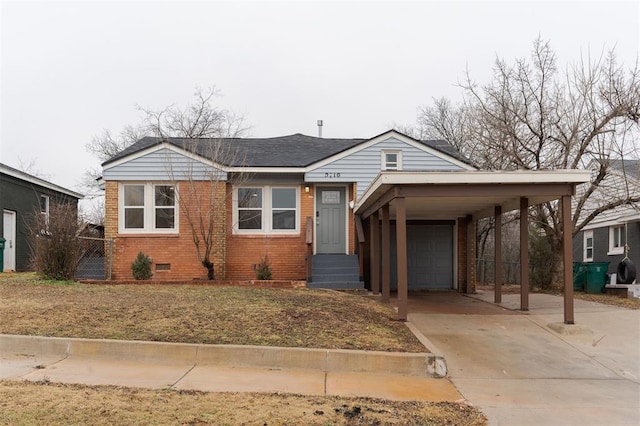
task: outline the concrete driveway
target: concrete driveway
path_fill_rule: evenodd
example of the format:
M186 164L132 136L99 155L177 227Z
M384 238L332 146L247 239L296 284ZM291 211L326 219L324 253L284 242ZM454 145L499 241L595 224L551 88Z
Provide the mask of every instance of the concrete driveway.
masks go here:
M531 293L529 312L518 312L520 295L504 295L502 306L493 305L493 293L481 293L468 296L446 293L411 294L409 305L409 321L436 346L435 350L445 355L451 379L463 396L487 415L491 425L640 425L640 312L576 300L575 305L576 326L562 327L556 333L552 324L561 325L563 320L562 297Z

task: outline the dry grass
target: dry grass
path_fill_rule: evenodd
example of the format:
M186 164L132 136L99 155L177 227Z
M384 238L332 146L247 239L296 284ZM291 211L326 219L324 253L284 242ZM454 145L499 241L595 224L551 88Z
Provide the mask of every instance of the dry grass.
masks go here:
M425 349L403 323L395 320L396 314L392 307L378 303L367 298L333 291L302 289L271 289L193 285L97 285L44 281L31 274L10 274L2 273L0 279L0 333L24 335L95 338L213 344L226 344L416 352L425 352Z
M418 402L397 402L364 398L346 398L274 394L236 393L207 393L194 391L148 390L106 386L94 386L0 381L0 424L29 425L56 425L79 424L105 425L118 424L154 425L158 424L191 425L201 424L230 425L387 425L486 425L486 419L477 409L463 404Z
M0 333L31 335L201 343L263 345L421 352L426 350L401 322L396 321L394 309L364 297L344 293L303 289L264 289L240 287L137 285L93 285L38 280L33 274L5 274L0 274ZM357 398L248 393L211 393L192 391L134 389L122 387L0 381L0 424L32 425L103 424L136 424L295 425L486 425L486 418L479 410L462 403L399 402L366 398Z

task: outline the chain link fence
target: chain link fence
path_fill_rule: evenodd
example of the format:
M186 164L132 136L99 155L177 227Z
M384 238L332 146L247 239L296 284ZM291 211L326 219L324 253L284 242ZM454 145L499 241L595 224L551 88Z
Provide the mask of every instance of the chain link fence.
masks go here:
M495 261L493 260L477 259L476 275L477 283L484 285L485 284L495 284ZM503 262L502 265L503 275L502 284L520 284L520 262Z
M76 273L75 279L107 280L111 280L112 267L111 262L113 251L113 240L109 239L88 237L78 237L81 251L80 259Z

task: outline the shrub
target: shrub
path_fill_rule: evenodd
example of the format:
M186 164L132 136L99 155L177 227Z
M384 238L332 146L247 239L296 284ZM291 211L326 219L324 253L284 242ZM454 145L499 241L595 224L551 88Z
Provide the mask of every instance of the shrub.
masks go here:
M256 268L256 279L261 280L271 280L272 276L271 266L267 255L263 256L260 261Z
M147 280L152 277L151 266L152 261L150 257L146 255L142 252L139 252L135 260L131 265L133 276L136 280Z
M53 280L73 280L76 271L80 260L81 250L77 234L80 228L77 212L77 206L73 203L51 203L48 215L41 214L40 210L36 210L28 224L29 228L31 251L31 262L34 269L42 278Z
M539 232L531 232L529 246L529 261L530 283L533 288L549 289L553 287L553 273L556 253L553 246L553 239Z

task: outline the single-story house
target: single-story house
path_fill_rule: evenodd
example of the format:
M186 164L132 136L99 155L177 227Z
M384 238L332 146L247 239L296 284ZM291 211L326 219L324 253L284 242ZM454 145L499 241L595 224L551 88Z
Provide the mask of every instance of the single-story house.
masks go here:
M0 164L0 209L3 213L0 229L0 236L6 240L3 253L4 265L4 271L25 271L30 269L31 253L28 238L28 229L30 218L37 213L48 216L50 207L54 203L72 203L77 207L78 200L84 197L83 195L13 168L4 164Z
M310 287L355 288L364 286L387 297L393 286L398 290L399 317L406 319L406 296L409 289L474 291L475 220L491 215L500 218L500 213L558 199L564 207L570 201L576 184L588 181L589 173L574 170L495 172L480 171L447 142L440 140L419 141L392 129L371 139L338 139L313 137L300 134L273 138L195 139L145 137L103 164L106 215L105 236L114 240L112 279L131 279L130 265L140 250L152 258L154 279L175 281L205 278L206 271L198 260L190 227L194 211L216 203L212 253L217 279L238 280L255 279L255 268L265 255L270 260L274 279L307 281ZM522 309L528 308L528 298L523 294ZM571 242L567 242L570 258Z
M609 263L607 272L612 276L617 273L618 266L623 259L628 258L634 264L636 269L640 266L640 207L636 204L625 204L599 214L574 237L574 247L573 258L575 262L604 262ZM615 160L610 163L611 171L609 175L602 183L593 197L598 203L603 203L614 194L622 199L628 190L630 197L640 197L640 160ZM588 205L583 209L585 215L590 213L598 206Z

